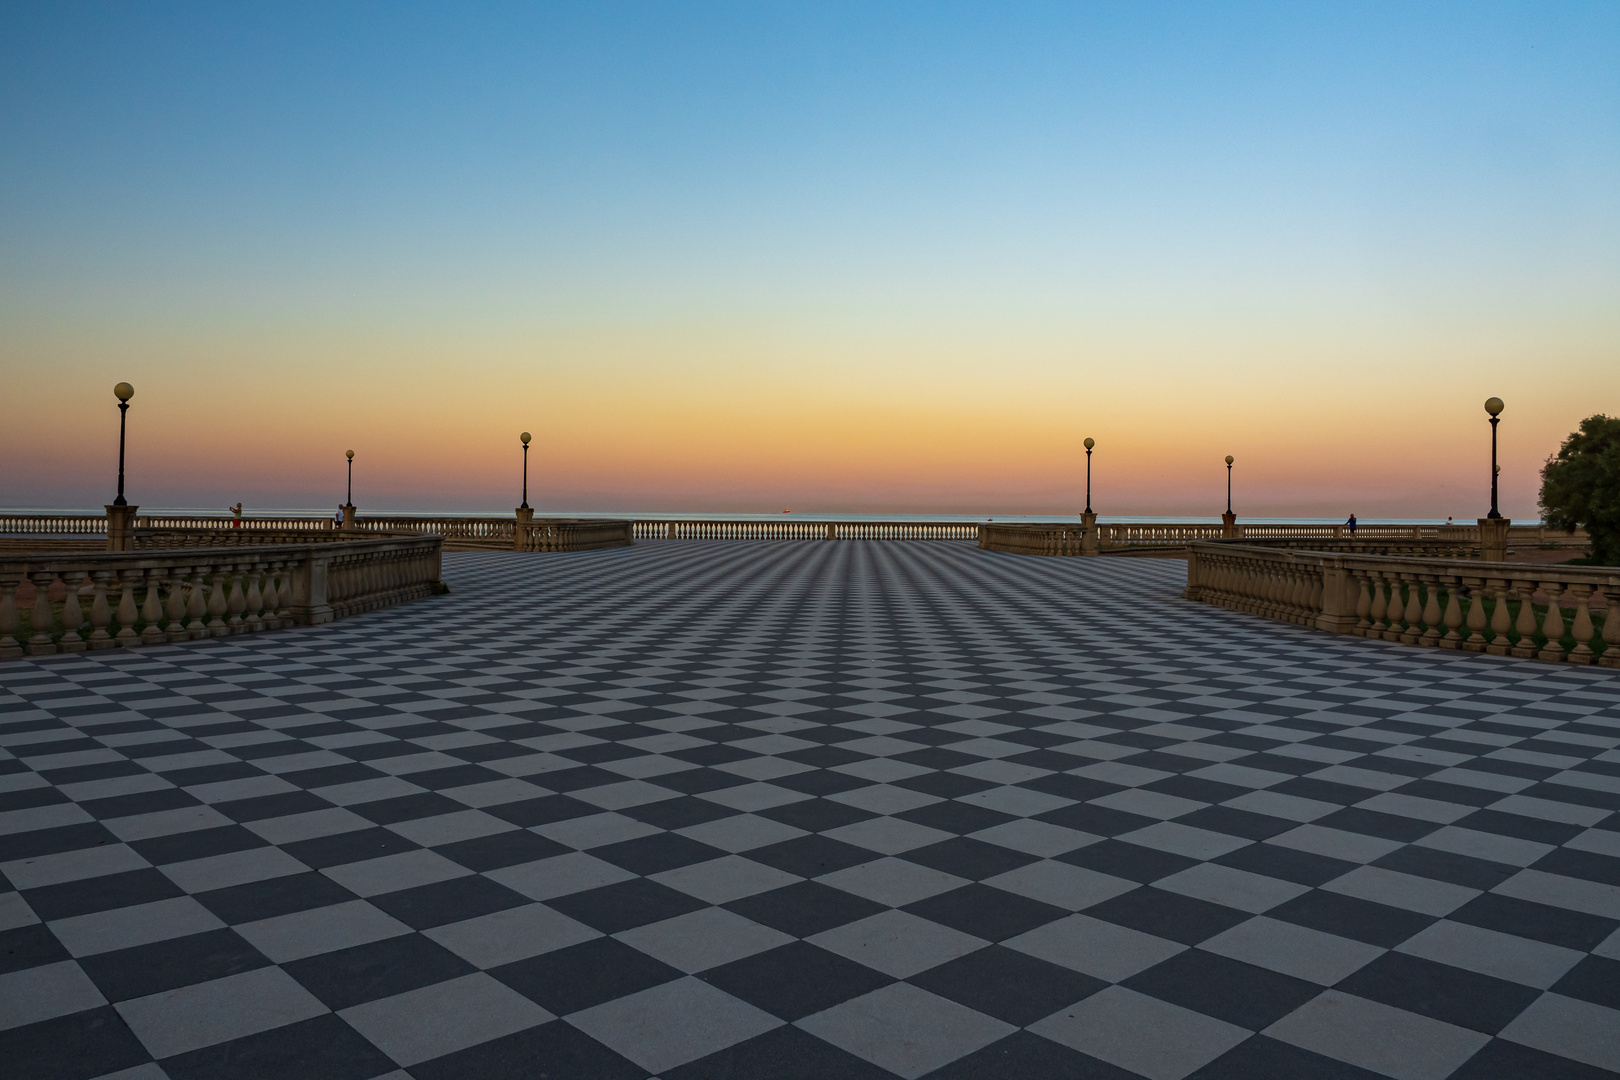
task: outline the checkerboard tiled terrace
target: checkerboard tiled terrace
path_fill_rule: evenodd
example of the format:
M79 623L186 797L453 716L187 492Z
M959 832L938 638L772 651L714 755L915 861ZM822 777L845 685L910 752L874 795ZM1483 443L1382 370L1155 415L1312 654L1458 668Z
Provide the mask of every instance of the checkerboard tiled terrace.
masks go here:
M605 1078L1180 1077L1596 1077L1620 1068L1620 695L1618 674L1334 637L1180 600L1180 562L1040 559L980 552L965 544L862 542L660 544L574 555L449 555L448 595L318 628L152 649L55 657L0 666L0 1071L11 1077Z

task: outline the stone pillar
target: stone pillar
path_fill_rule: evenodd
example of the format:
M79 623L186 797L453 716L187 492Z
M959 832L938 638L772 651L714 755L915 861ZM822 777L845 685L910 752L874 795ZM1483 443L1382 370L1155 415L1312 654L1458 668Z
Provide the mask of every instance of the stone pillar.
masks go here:
M1235 512L1228 511L1221 514L1222 528L1222 539L1232 539L1237 537L1237 532L1235 524L1236 518Z
M352 504L344 504L342 508L343 512L343 519L342 530L349 531L356 529L356 507Z
M108 530L108 551L123 551L134 550L133 535L135 517L138 509L136 505L119 506L115 505L105 505Z
M1092 512L1083 512L1081 516L1082 522L1082 533L1080 555L1085 556L1097 556L1100 552L1100 547L1098 530L1096 524L1097 515Z
M533 518L534 510L529 507L520 507L515 509L516 521L514 536L514 551L522 552L528 550L528 543L531 523Z
M1506 560L1508 531L1511 519L1505 518L1485 518L1478 519L1480 535L1481 560L1491 562L1502 562Z

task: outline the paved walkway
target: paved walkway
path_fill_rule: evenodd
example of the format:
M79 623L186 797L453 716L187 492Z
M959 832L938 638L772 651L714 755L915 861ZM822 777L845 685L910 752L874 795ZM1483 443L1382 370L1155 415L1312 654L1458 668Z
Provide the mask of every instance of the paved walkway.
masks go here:
M1177 599L1179 562L1021 558L949 543L653 543L575 556L449 555L450 595L308 631L0 665L0 1061L7 1076L169 1078L768 1078L1597 1077L1620 1061L1620 675L1331 637Z

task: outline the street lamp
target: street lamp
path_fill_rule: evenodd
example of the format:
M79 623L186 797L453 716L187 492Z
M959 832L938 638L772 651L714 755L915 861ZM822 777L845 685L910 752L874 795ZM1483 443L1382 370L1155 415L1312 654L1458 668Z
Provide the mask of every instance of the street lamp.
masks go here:
M352 495L352 468L355 452L351 449L346 451L348 478L348 493L345 506L353 506Z
M120 382L114 386L114 394L119 399L120 419L120 436L117 493L114 506L127 506L127 501L124 493L125 483L124 475L125 467L125 439L128 403L134 392L132 385L127 382Z
M1225 463L1228 471L1227 498L1227 515L1232 513L1231 497L1232 487L1232 468L1234 460L1233 456L1229 454L1225 458Z
M1501 517L1498 508L1498 481L1499 467L1497 463L1497 426L1499 422L1499 415L1505 407L1503 400L1494 396L1486 400L1484 407L1490 417L1491 434L1491 504L1488 519L1497 519Z
M1091 456L1096 442L1092 437L1086 437L1083 443L1086 451L1087 463L1086 502L1085 513L1093 513L1090 502L1091 486Z
M520 434L523 456L523 478L522 501L519 509L528 509L527 496L527 454L532 435L526 431Z

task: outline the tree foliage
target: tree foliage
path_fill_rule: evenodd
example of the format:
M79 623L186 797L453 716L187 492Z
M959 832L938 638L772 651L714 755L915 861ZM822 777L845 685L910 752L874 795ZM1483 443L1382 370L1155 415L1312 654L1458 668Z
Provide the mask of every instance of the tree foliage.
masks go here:
M1592 539L1592 562L1609 566L1620 565L1620 419L1600 414L1586 418L1543 467L1540 500L1544 520L1550 525L1568 531L1583 527Z

